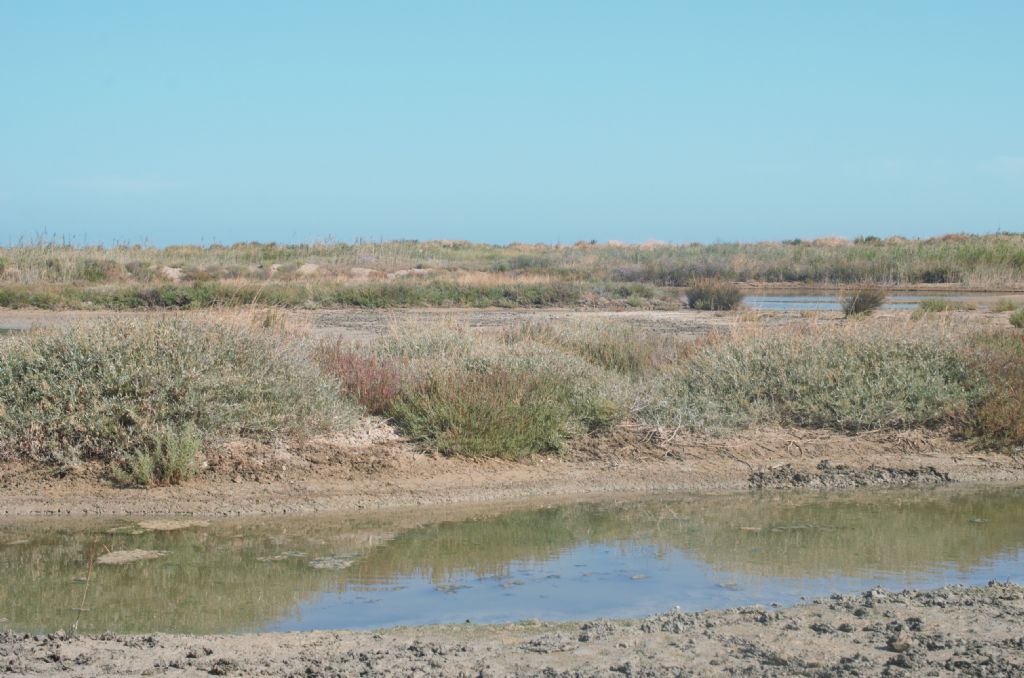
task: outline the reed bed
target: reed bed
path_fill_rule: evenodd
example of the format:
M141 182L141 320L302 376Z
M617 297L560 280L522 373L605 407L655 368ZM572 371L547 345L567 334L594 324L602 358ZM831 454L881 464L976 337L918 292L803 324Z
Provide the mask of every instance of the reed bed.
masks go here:
M656 287L684 288L698 279L759 283L804 283L833 286L854 285L890 286L942 283L990 289L1019 288L1024 282L1024 234L1001 233L981 236L958 234L920 240L863 238L852 241L834 238L803 241L669 245L661 243L635 245L580 242L573 245L486 245L460 241L324 242L304 244L242 243L231 245L151 247L139 245L84 247L43 238L0 248L0 305L72 306L88 303L112 307L144 305L148 290L214 284L224 288L234 284L248 291L253 285L283 289L278 294L289 303L355 304L366 301L366 284L403 289L393 294L375 291L373 304L466 304L459 294L466 289L477 289L475 304L504 297L507 304L580 303L595 286L613 290L615 285L635 285L636 294L624 295L636 305ZM413 280L439 284L420 295L408 292ZM568 299L556 289L568 283L583 291ZM351 286L360 292L342 291ZM493 287L499 292L480 292Z

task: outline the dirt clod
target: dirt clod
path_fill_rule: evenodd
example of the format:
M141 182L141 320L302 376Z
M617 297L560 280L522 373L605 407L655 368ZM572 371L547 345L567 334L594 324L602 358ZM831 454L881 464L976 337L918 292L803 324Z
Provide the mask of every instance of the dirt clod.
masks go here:
M931 466L912 468L898 468L873 465L862 468L841 464L834 464L826 458L817 464L814 471L797 470L792 464L785 464L767 469L756 471L750 475L749 486L754 489L813 488L828 489L839 489L874 486L882 487L895 486L913 486L946 484L952 482L950 475Z
M349 675L676 676L1024 676L1024 586L995 582L979 587L951 586L931 591L888 592L877 589L854 595L838 595L813 603L787 608L750 607L700 613L675 610L637 620L596 620L583 623L524 623L487 626L464 624L391 629L372 632L317 632L223 636L79 636L0 633L1 666L29 674L61 671L63 675L82 676L155 674L183 675L181 669L207 671L213 675ZM865 627L855 612L870 608L880 621Z

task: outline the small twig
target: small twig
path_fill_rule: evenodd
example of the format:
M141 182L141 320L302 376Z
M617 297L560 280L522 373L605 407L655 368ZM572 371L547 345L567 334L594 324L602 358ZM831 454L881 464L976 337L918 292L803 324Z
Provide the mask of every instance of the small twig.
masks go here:
M94 566L96 553L96 538L94 537L90 554L87 574L81 604L76 610L76 618L71 628L71 635L73 636L77 634L80 619L83 611L87 611L86 604Z

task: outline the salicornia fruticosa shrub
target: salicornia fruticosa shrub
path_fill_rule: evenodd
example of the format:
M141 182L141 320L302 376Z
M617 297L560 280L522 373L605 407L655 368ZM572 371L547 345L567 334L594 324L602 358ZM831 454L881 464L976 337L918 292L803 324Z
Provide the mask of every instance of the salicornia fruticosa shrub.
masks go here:
M964 432L986 443L1001 447L1024 445L1024 334L1015 331L1003 332L996 331L974 335L966 349L970 366L975 372L982 395L976 406L964 414L961 421Z
M628 388L621 377L572 353L530 340L472 333L462 326L443 325L420 327L403 326L371 348L339 342L325 344L318 353L320 363L371 411L391 418L406 434L447 454L515 458L558 449L567 437L610 426L626 414Z
M766 424L835 429L852 432L875 429L937 426L948 421L975 401L974 379L958 342L940 333L922 330L917 335L898 327L855 328L837 332L814 329L755 330L708 339L658 385L646 391L640 419L659 428L681 428L697 432L722 431L757 424Z
M26 458L63 462L92 458L130 466L131 455L150 455L156 462L185 436L214 440L235 436L262 439L311 433L343 425L355 415L335 381L322 374L309 358L303 340L225 318L192 319L163 317L140 319L110 319L58 329L35 331L2 339L0 351L0 458ZM168 457L161 472L170 480L180 463Z

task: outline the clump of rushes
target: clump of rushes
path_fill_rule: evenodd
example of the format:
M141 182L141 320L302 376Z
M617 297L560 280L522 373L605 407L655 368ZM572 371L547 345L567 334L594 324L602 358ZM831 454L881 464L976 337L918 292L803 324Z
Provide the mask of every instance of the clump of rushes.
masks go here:
M886 294L882 289L875 287L865 287L850 290L840 301L842 310L845 317L868 315L883 305L886 299Z
M1020 309L1013 313L1009 318L1010 324L1017 328L1024 329L1024 309Z
M1003 298L996 301L990 306L989 310L993 312L1011 312L1017 310L1018 305L1010 299Z
M322 346L317 356L326 371L337 376L348 392L360 400L370 411L390 418L410 437L427 443L442 453L469 456L493 456L512 459L559 449L567 437L610 426L625 415L626 388L614 374L568 352L527 339L478 334L458 325L403 328L372 348L339 342Z
M355 410L334 382L316 369L302 340L225 317L194 319L160 317L144 319L114 319L54 330L37 331L4 338L0 350L0 458L26 458L64 465L88 458L107 461L133 483L176 482L187 477L195 451L204 444L235 436L262 439L311 433L341 426L355 417Z
M743 296L736 284L717 278L697 278L686 289L687 301L690 308L701 310L732 310L738 307L742 301Z

